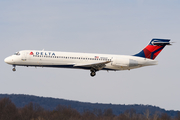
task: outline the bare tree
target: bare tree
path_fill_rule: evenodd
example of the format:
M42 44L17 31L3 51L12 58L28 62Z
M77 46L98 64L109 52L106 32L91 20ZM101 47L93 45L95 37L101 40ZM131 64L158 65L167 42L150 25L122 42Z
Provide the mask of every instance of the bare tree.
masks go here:
M28 120L35 119L39 118L40 115L44 110L41 106L37 104L33 104L31 101L29 104L20 109L19 110L19 114L21 119L24 120Z
M11 120L18 119L18 112L16 107L11 101L9 98L4 98L0 100L0 120Z
M180 112L178 112L176 118L175 116L175 120L180 120Z
M147 120L151 119L150 118L150 112L148 108L144 113L144 115L146 119Z
M158 120L159 116L159 112L157 110L152 116L152 120Z
M162 113L160 119L163 120L171 120L171 117L166 113Z

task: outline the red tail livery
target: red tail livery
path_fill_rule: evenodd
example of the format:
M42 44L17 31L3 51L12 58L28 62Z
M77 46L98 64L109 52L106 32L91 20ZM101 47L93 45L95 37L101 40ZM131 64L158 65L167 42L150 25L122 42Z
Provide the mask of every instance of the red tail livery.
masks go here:
M171 40L169 39L152 39L148 46L145 47L142 51L137 54L133 55L135 56L147 58L152 59L154 60L166 45L171 45L169 41Z

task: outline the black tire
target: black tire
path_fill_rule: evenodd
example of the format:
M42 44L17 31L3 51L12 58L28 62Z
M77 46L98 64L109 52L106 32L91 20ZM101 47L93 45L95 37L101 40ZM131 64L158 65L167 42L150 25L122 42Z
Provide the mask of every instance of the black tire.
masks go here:
M93 78L96 74L96 72L91 72L90 74Z
M14 69L13 67L12 71L16 71L15 67Z

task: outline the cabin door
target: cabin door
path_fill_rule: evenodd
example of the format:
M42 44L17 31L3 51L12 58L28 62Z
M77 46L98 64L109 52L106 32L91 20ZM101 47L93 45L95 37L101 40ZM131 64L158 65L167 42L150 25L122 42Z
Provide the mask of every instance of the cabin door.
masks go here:
M22 59L22 61L26 61L27 59L27 52L23 52L22 55L21 61Z

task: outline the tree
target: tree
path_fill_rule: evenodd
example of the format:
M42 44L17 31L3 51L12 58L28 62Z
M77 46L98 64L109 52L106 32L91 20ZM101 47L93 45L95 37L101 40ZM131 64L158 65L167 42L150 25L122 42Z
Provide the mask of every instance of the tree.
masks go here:
M18 112L16 107L11 101L9 98L2 98L4 99L0 99L0 120L13 120L18 119Z
M162 113L161 118L159 119L164 120L171 120L170 116L166 113Z
M152 120L158 120L159 115L157 111L152 115Z
M96 115L92 112L88 110L85 110L82 115L82 120L95 120L96 119Z
M178 112L176 118L176 120L180 120L180 112Z
M73 109L70 107L69 107L58 105L55 110L51 112L52 119L55 120L68 120L73 119L75 120L78 119L76 120L80 119L81 116L77 110Z
M42 114L44 110L40 105L36 104L33 104L31 101L29 104L20 109L19 110L20 118L23 120L27 120L36 119L40 116L41 112Z
M150 118L150 112L148 108L144 113L144 115L146 119L147 120L151 119Z

